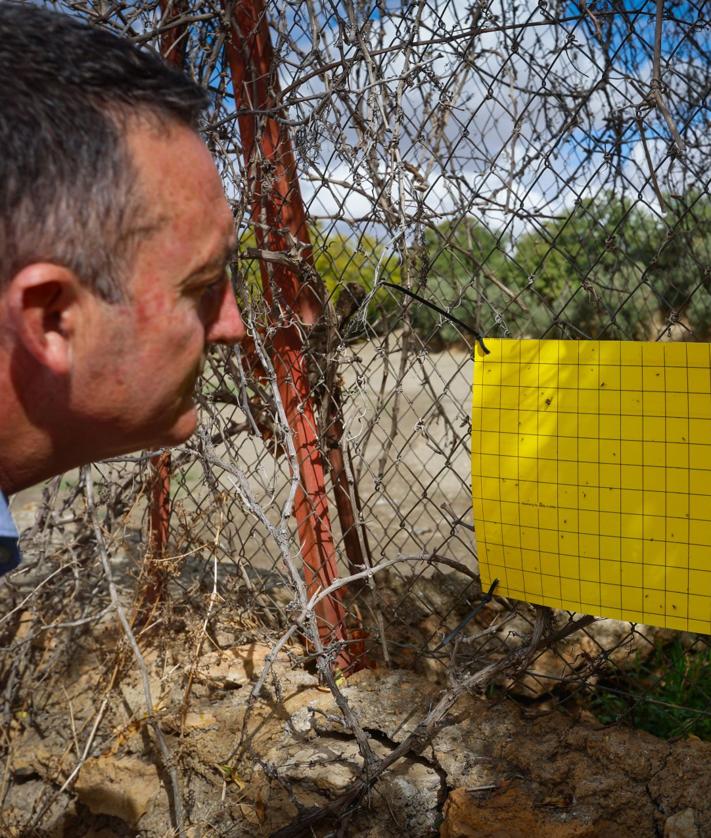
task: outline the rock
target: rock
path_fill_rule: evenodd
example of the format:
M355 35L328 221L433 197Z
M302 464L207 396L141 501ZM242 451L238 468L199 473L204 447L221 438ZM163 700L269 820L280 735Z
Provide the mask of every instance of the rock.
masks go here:
M514 786L492 794L479 793L462 788L454 789L449 795L444 808L444 819L440 831L440 838L519 838L530 838L544 835L548 838L597 838L605 833L594 830L590 825L582 822L557 820L541 808L537 808L524 789Z
M184 721L184 729L188 730L212 728L216 726L217 722L216 718L213 713L208 710L202 711L189 711L186 715Z
M218 629L215 631L214 638L215 642L221 649L233 647L236 643L236 636L234 631L229 631L222 629Z
M87 761L81 769L75 785L75 791L80 802L87 806L92 813L114 816L134 827L148 809L152 801L160 792L160 781L156 766L135 757L121 757L101 756Z
M399 742L412 732L419 722L430 701L440 694L437 687L416 674L405 670L362 670L349 678L343 692L364 727L371 727L383 732L395 742Z
M696 823L694 809L688 808L667 818L664 825L664 838L699 838L699 832Z
M352 711L363 727L376 729L397 742L412 732L421 718L417 714L426 708L428 700L439 694L437 687L423 680L421 676L405 670L376 670L366 669L351 675L341 689ZM319 734L337 733L342 734L348 730L329 690L323 687L316 689L304 689L282 696L281 704L289 713L294 730L304 734L312 730Z
M293 786L299 783L303 783L329 796L336 794L344 790L356 777L360 763L357 745L353 742L339 742L335 740L329 741L324 737L306 747L300 747L290 754L284 753L283 749L271 754L269 760L278 765L281 777L287 779Z
M405 760L395 765L384 777L380 785L381 792L394 813L398 823L402 825L402 834L415 838L419 836L431 836L436 823L439 819L440 795L443 791L442 779L434 768L423 762ZM381 809L380 818L385 818L385 809Z
M194 674L195 680L210 684L221 688L234 688L243 686L257 680L261 674L271 647L265 644L252 643L240 646L236 646L207 653L201 657ZM273 663L273 670L280 675L301 686L318 684L317 678L304 670L294 670L286 654L280 654Z
M290 717L288 723L295 734L307 737L315 736L313 707L307 705L296 710Z
M25 828L28 816L36 812L42 807L49 797L54 795L54 790L38 779L31 779L18 784L9 784L0 814L0 834L5 838L23 838L30 834ZM33 833L48 838L73 838L74 834L66 827L75 814L75 805L67 793L55 799L42 821L42 831Z
M595 824L599 835L610 834L632 838L653 838L657 833L656 825L657 807L647 792L648 779L661 768L668 750L665 744L643 732L611 728L600 730L566 719L560 713L530 721L520 727L508 741L502 741L494 751L509 763L511 774L524 777L535 800L557 800L555 807L561 816ZM600 824L610 821L616 823L615 829L605 832Z
M432 742L431 749L433 757L446 774L449 787L465 786L469 788L496 785L501 778L501 769L494 760L492 743L508 739L520 724L507 707L500 705L491 705L487 702L463 695L454 711L458 717L464 717L459 723L448 726L441 730Z
M194 706L193 709L189 710L183 718L181 713L168 715L161 720L161 728L166 731L177 733L181 732L186 733L193 731L214 729L219 725L216 717L209 707L203 706Z
M576 672L604 654L612 667L623 669L650 656L654 652L656 638L667 636L664 630L638 624L633 632L629 623L611 619L600 619L558 643L556 648L544 650L535 657L527 673L515 681L507 680L504 685L514 693L530 699L539 698L558 686L562 680L576 676ZM504 623L501 636L506 643L494 657L501 657L513 649L525 644L531 633L534 617L525 606L519 605L517 613ZM569 622L568 612L556 611L554 619L556 628L561 629ZM594 679L590 678L588 683L594 683Z
M235 646L228 649L213 651L202 656L195 671L195 680L212 683L221 687L240 687L258 678L270 649L265 645L254 643L244 646Z
M48 769L58 761L58 756L51 743L42 738L33 730L28 730L13 750L11 760L12 771L15 779L27 779L34 776L44 776L48 773ZM65 763L70 761L66 758Z
M272 765L278 771L279 781L271 783L267 818L270 832L287 825L297 815L289 809L297 801L300 809L324 805L348 789L360 773L363 761L355 741L344 741L322 736L307 743L290 744L285 737L265 758L264 765ZM403 758L382 776L370 803L357 813L351 825L353 835L376 838L406 835L410 838L425 838L432 835L438 818L442 780L436 768L421 758ZM389 747L371 739L370 744L376 756L383 759L389 752ZM393 821L398 825L396 832L385 825Z
M697 828L702 838L711 838L711 742L689 739L676 742L669 746L668 755L661 769L650 778L648 788L661 813L671 816L689 809L694 811Z

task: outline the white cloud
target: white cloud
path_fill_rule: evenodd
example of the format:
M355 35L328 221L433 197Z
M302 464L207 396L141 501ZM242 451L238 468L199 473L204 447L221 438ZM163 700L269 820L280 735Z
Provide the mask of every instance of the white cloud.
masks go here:
M351 29L334 26L331 6L316 10L316 20L322 21L317 44L323 63L345 60L322 76L314 75L290 93L289 119L301 123L295 135L301 170L302 191L311 215L358 219L358 227L388 241L426 221L436 224L447 217L470 213L515 235L526 229L531 217L545 219L569 210L577 199L595 196L615 186L655 207L656 196L650 184L650 171L634 117L649 87L652 69L646 30L637 33L633 51L619 52L608 67L591 27L553 25L525 26L525 22L544 20L535 3L521 4L515 18L509 0L495 0L479 24L489 28L498 22L519 28L479 34L469 40L461 36L471 23L472 6L458 1L425 7L415 29L413 16L393 14L372 22L366 39L370 56L366 59ZM655 172L662 189L680 188L696 166L697 174L704 155L692 148L684 161L668 165L668 128L658 117L643 110ZM292 20L293 52L282 48L281 81L284 90L315 69L315 62L304 58L313 45L304 6L298 6ZM686 78L693 72L704 73L689 58L675 63L668 82L676 101L688 94ZM621 167L618 171L612 121L621 117ZM416 44L434 38L437 43L387 51L405 45L411 35Z

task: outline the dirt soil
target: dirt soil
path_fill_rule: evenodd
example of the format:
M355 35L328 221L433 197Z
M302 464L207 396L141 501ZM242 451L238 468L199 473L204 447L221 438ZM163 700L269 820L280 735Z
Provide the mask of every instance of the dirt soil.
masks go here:
M381 777L368 798L345 819L339 834L377 838L419 836L510 838L539 835L701 838L711 835L711 744L692 739L668 743L640 731L608 727L531 704L525 711L514 701L465 696L452 712L447 725L423 751L406 755ZM270 836L344 793L362 771L357 742L330 694L312 673L291 663L303 650L295 646L278 658L258 700L249 699L270 647L257 644L237 646L225 635L194 660L181 648L145 651L159 724L181 771L188 836ZM12 719L4 778L7 794L0 821L1 836L46 836L72 838L122 836L157 838L173 834L167 778L157 759L154 735L146 721L142 686L134 670L128 668L105 689L114 661L105 653L117 631L109 618L77 650L65 675ZM413 730L442 690L427 677L410 671L380 669L357 672L342 688L377 758L385 757ZM97 716L103 717L90 756L74 776ZM333 835L334 823L325 821L312 834Z

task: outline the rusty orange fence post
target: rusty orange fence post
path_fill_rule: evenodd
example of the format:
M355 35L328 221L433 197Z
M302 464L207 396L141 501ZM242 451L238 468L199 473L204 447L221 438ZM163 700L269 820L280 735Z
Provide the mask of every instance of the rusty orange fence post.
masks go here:
M298 529L307 590L310 596L332 584L338 577L336 554L328 509L323 458L320 450L315 406L310 391L302 327L314 326L323 312L323 303L314 284L316 277L304 206L298 183L295 160L288 131L277 117L283 116L278 102L278 75L263 0L244 0L234 3L223 0L230 17L230 34L225 47L231 71L242 147L246 167L253 225L258 247L274 253L288 253L296 242L301 262L308 270L298 271L287 264L259 259L265 298L274 311L276 304L292 321L276 323L272 354L278 387L294 439L300 476L294 511ZM334 664L346 672L355 664L347 642L342 588L317 604L316 617L322 643L344 642Z

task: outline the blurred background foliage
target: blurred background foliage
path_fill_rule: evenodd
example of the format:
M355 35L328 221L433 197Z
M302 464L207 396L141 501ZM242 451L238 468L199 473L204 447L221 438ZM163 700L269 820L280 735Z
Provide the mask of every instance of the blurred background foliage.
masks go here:
M579 200L571 210L542 223L529 224L515 239L470 216L428 227L411 246L397 253L367 234L356 238L346 232L311 226L315 265L329 300L336 305L343 289L353 283L365 292L358 328L350 334L380 333L403 324L401 303L392 292L378 286L381 281L404 284L478 330L493 319L506 332L535 338L654 339L662 331L669 338L703 340L711 338L711 197L699 190L683 195L664 195L665 213L653 213L640 203L607 193ZM407 317L414 331L430 348L439 349L466 341L459 329L436 312L421 305L409 306ZM255 247L254 234L246 231L240 242L242 277L253 300L262 294L257 259L249 253Z

